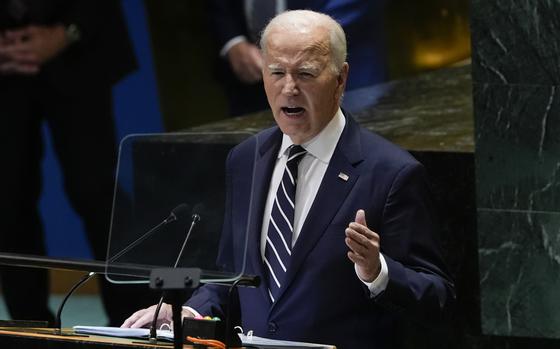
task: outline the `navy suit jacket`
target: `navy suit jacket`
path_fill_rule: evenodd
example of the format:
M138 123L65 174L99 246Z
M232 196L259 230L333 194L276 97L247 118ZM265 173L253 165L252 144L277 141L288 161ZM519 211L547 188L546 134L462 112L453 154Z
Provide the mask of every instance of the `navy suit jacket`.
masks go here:
M245 261L243 253L247 226L247 251L245 273L259 275L263 280L259 288L239 288L237 297L242 327L246 330L254 330L256 335L273 338L334 344L339 348L394 348L398 341L397 324L404 317L425 322L442 321L454 299L453 284L445 269L435 237L436 225L425 170L409 153L359 126L350 116L346 125L294 248L284 284L276 302L272 305L267 293L267 281L260 251L260 235L263 212L271 176L282 137L281 131L276 127L264 131L234 148L227 159L227 192L226 213L219 262L224 268L241 270ZM358 209L365 209L368 227L380 234L381 250L388 265L389 282L385 292L372 299L365 285L358 279L353 264L347 257L348 249L344 242L346 226L353 220ZM205 285L196 292L186 304L206 315L223 316L227 287L214 285ZM347 181L338 177L341 172L349 176ZM253 167L254 171L254 189L251 182Z

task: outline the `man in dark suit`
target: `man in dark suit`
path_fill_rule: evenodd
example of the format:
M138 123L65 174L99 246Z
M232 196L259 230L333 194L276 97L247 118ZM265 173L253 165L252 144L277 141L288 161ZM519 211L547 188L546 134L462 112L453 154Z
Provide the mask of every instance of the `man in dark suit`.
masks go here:
M227 161L227 189L226 214L218 263L225 269L258 275L264 280L259 288L240 288L235 299L240 323L244 329L269 338L334 344L339 348L395 348L399 342L398 323L404 319L415 319L427 323L443 322L454 299L454 286L445 269L436 240L436 226L425 170L410 154L378 136L362 128L339 108L349 69L346 59L346 41L342 28L328 16L310 11L290 11L277 16L267 27L262 37L264 86L277 125L240 144L231 151ZM203 315L224 316L228 287L204 284L185 305L184 316ZM135 327L145 325L153 314L152 307L133 314L123 325ZM249 227L246 266L244 258L246 228ZM168 320L170 306L166 306L161 319Z
M257 44L262 29L275 14L285 10L307 9L328 14L341 24L349 39L348 48L348 61L352 67L346 88L348 91L372 85L387 80L387 65L385 59L383 24L384 8L386 0L217 0L210 0L209 17L220 57L218 65L218 78L222 83L228 99L230 115L236 116L267 109L268 105L263 91L261 70L262 66L262 58Z
M116 158L116 144L112 106L112 86L136 68L136 62L118 1L78 0L0 0L0 110L3 133L0 157L4 163L2 176L4 180L0 213L3 227L0 236L0 251L45 255L45 244L37 205L41 190L40 165L42 154L41 123L46 120L51 133L55 150L63 172L65 188L73 207L82 218L94 256L102 261L105 257L110 218ZM52 320L53 316L48 307L49 284L46 270L1 267L2 294L13 319ZM130 296L123 290L112 287L102 280L102 290L110 323L118 324L140 303L128 304Z

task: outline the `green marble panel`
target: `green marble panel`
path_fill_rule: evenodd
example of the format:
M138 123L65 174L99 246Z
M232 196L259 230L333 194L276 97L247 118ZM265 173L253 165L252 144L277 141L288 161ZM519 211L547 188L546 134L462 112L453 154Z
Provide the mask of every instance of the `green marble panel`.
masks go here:
M530 212L485 210L479 208L478 213L479 256L481 300L481 323L484 334L507 336L560 338L560 213L545 214Z
M473 82L490 82L504 84L532 84L557 85L560 81L560 0L472 0L471 13L471 23L473 50Z
M542 346L545 342L527 338L545 338L560 339L560 47L560 0L471 0L471 8L473 93L475 121L475 156L481 311L481 325L484 335L527 337L522 345L512 347ZM551 341L547 346L558 347L558 342Z
M484 208L543 211L560 211L560 88L554 86L532 85L512 85L478 84L474 83L474 101L477 114L475 123L476 145L477 207Z

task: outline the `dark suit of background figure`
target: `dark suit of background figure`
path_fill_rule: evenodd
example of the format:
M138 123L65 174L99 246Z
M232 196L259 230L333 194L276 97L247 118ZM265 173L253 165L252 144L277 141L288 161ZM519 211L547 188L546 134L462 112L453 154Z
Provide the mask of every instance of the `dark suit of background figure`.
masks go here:
M387 67L384 43L383 24L384 8L386 0L286 0L287 9L307 9L328 14L341 24L346 34L348 43L348 55L347 62L351 65L346 89L348 91L385 81L387 77ZM232 116L237 116L257 111L269 109L262 82L249 85L239 81L225 57L219 57L217 73L217 78L223 83L229 105L229 109ZM244 10L244 0L211 0L209 8L210 24L216 39L217 57L219 56L218 51L231 39L242 34L251 41Z
M0 113L3 132L1 154L4 181L0 211L2 224L0 251L44 255L45 243L38 208L41 185L40 165L43 149L41 134L41 122L46 121L52 135L54 146L64 177L64 186L72 206L82 218L95 259L104 260L109 229L116 157L116 145L112 105L112 85L137 68L119 1L78 0L59 0L23 1L27 9L20 21L10 17L7 7L10 0L0 0L0 31L34 25L75 24L81 32L81 39L68 47L59 55L45 64L38 75L0 75ZM47 270L4 268L0 271L3 295L13 319L53 320L47 305L49 287ZM102 294L111 325L119 325L126 316L140 305L130 301L131 292L109 285L102 279Z
M240 271L249 209L254 152L257 146L253 214L249 227L246 273L258 275L264 280L258 288L239 288L238 295L241 323L244 331L253 330L257 336L334 344L340 349L357 348L396 348L400 337L397 325L402 318L417 319L424 323L443 321L454 299L454 289L441 257L435 235L436 225L425 170L411 155L380 137L360 127L350 117L346 117L347 122L312 206L293 249L290 264L281 290L276 302L271 305L267 290L266 276L259 247L263 212L272 171L282 139L282 132L276 127L264 131L257 135L258 145L253 137L232 150L227 161L227 189L226 214L219 264ZM367 226L380 235L381 251L388 265L389 282L385 291L374 299L369 298L369 290L358 278L353 264L346 256L348 249L344 242L345 229L354 218L358 209L365 209ZM186 304L203 314L222 316L228 287L207 285L200 288ZM350 176L347 182L338 177L341 172Z

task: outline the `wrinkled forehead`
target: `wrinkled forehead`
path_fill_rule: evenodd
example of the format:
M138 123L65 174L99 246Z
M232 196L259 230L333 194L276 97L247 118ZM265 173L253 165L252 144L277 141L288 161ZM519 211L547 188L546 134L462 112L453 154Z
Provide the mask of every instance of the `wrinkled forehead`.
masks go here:
M281 53L290 54L295 57L303 55L310 56L328 56L331 50L329 36L329 32L326 27L318 26L314 27L300 26L288 26L278 25L270 29L266 42L266 47L264 51L273 54Z

